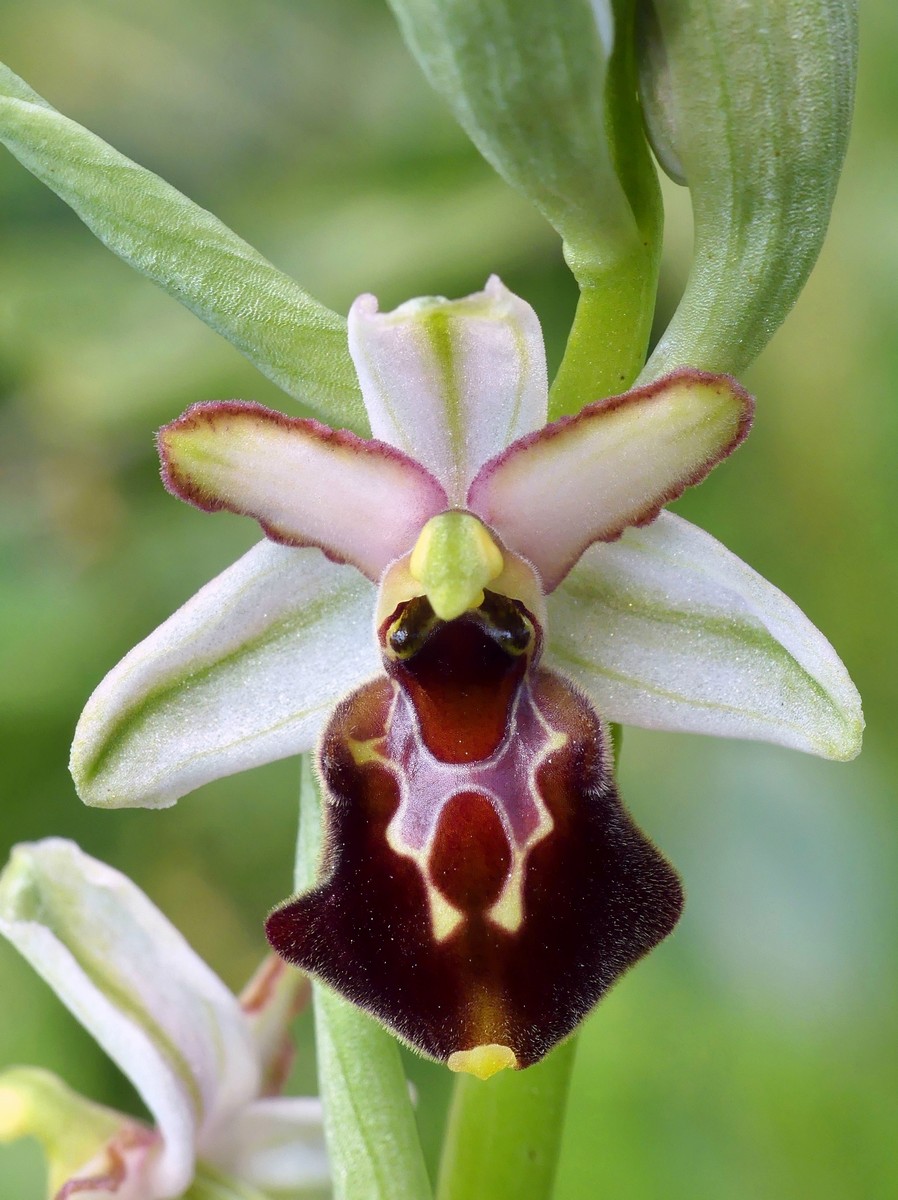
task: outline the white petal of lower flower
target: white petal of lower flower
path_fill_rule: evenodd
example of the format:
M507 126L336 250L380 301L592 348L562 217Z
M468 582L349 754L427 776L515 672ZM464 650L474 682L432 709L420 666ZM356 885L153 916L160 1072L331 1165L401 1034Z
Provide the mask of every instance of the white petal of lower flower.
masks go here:
M316 549L291 549L263 541L199 592L114 668L90 698L77 728L70 767L82 800L98 807L167 806L187 792L215 778L309 749L333 706L342 695L381 668L372 631L374 588L355 569L331 563Z
M259 1100L241 1111L234 1121L201 1147L202 1157L211 1164L267 1192L314 1195L324 1190L329 1183L329 1166L324 1144L321 1105L317 1099L302 1097L273 1097Z
M483 291L458 300L427 298L412 300L389 313L378 313L376 297L364 295L353 304L348 317L349 347L357 370L373 434L423 464L444 485L451 505L463 507L467 488L480 466L511 442L545 424L547 407L547 380L545 356L539 321L531 306L505 288L497 276L491 276Z
M548 601L550 643L545 663L558 665L585 689L605 719L632 725L770 741L834 759L850 759L859 752L863 723L859 696L836 652L793 602L705 532L667 512L646 528L628 530L618 543L591 547Z
M82 853L76 845L60 838L17 847L0 879L0 932L17 948L135 1086L155 1120L163 1144L152 1170L152 1198L179 1196L193 1177L195 1146L206 1130L216 1129L252 1100L259 1088L259 1070L252 1036L237 1000L146 896L124 875Z

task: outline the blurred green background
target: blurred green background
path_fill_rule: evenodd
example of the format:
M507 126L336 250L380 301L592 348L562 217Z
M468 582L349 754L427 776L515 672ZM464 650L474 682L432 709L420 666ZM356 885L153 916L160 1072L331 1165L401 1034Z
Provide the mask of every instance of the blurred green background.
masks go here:
M755 432L737 457L677 506L791 595L837 646L866 699L866 752L854 765L833 765L763 745L627 731L622 774L624 796L640 822L684 874L687 911L674 937L626 978L586 1024L580 1046L557 1199L855 1200L896 1195L896 904L896 671L898 313L898 9L891 0L866 0L857 122L827 246L798 307L745 381L760 398ZM235 989L263 954L262 917L290 888L297 765L283 763L207 787L165 813L85 811L65 769L72 728L88 693L124 652L255 540L255 527L225 515L211 519L173 501L159 485L151 432L196 399L240 397L290 409L290 402L202 324L104 250L57 199L3 152L0 158L0 700L4 783L0 854L16 841L60 833L131 874ZM3 59L52 102L212 210L328 305L343 312L358 291L375 291L385 309L417 293L466 294L494 271L538 308L555 366L576 298L553 233L478 157L419 77L383 4L362 0L70 0L2 0ZM127 1085L6 943L0 946L0 1062L39 1062L91 1096L125 1107L137 1104ZM687 195L670 186L661 322L670 311L689 262L690 227ZM410 1058L428 1156L434 1162L448 1095L448 1073ZM44 1188L36 1145L0 1148L0 1200L39 1200ZM312 1089L315 1069L305 1023L295 1086Z

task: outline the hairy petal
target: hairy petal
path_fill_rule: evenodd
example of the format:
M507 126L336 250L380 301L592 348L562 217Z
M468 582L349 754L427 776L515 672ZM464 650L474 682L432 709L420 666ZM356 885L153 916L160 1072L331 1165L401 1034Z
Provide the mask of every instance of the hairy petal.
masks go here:
M156 1194L152 1188L152 1178L161 1143L159 1135L137 1121L79 1096L54 1074L36 1067L13 1067L0 1073L0 1144L31 1135L40 1143L47 1162L49 1191L54 1200L75 1196L80 1200L144 1200Z
M557 586L590 543L616 540L627 526L647 524L688 486L698 483L744 439L750 426L753 404L747 393L731 378L686 369L676 372L653 384L588 406L576 417L564 418L523 439L484 466L469 490L468 506L497 530L507 546L537 567L547 593Z
M195 1146L199 1138L248 1103L258 1090L258 1069L250 1033L237 1000L145 895L122 874L82 853L71 841L51 839L17 847L0 879L0 931L18 949L136 1087L154 1118L164 1144L153 1173L153 1197L179 1196L193 1176Z
M329 563L316 549L294 550L263 541L199 592L114 668L90 698L77 727L70 766L81 798L98 807L165 807L197 786L216 778L310 749L338 697L380 668L371 627L375 591L354 569Z
M261 406L234 401L193 405L182 417L161 429L158 438L164 485L175 495L206 511L226 510L255 517L271 540L296 547L316 546L335 562L349 562L376 582L387 564L410 550L423 523L447 506L444 489L421 465L386 444L362 439L347 431L335 431L312 420L290 418Z
M669 932L679 915L681 896L676 876L623 810L614 787L609 747L601 724L584 697L558 675L541 669L528 671L524 655L501 636L499 609L442 623L412 655L390 664L394 678L373 680L340 703L321 741L320 768L326 795L324 850L317 887L271 913L266 930L275 949L375 1015L424 1054L483 1077L507 1066L528 1067L569 1034L616 978Z
M705 532L671 514L663 514L651 527L628 531L617 544L591 547L549 600L550 641L546 661L563 668L587 692L606 719L632 725L770 741L834 759L850 759L859 753L863 723L859 695L832 647L793 602Z
M411 300L390 313L379 313L376 298L367 294L356 299L348 315L349 345L357 370L373 434L421 463L442 482L452 505L463 505L467 488L480 466L514 440L542 426L546 421L547 383L545 356L539 321L531 306L504 287L497 276L491 276L482 292L452 301L437 297Z
M294 1046L292 1027L294 1020L311 999L311 984L307 976L292 968L276 955L268 954L240 995L240 1003L253 1037L262 1076L261 1092L265 1095L276 1094L283 1089L293 1060Z

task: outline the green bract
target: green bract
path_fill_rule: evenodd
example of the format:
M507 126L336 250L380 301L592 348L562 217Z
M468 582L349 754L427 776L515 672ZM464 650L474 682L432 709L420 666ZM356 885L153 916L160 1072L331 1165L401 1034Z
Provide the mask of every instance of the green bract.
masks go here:
M123 260L153 280L234 345L266 376L326 421L367 432L364 412L346 343L345 320L322 305L212 215L157 176L128 159L91 132L58 112L5 66L0 63L0 140L29 170L67 202L95 234Z
M739 373L758 355L787 315L809 275L823 242L847 143L853 99L857 46L857 17L855 0L753 0L749 3L722 3L718 0L641 0L641 81L647 121L659 159L671 175L690 188L695 224L695 258L683 299L641 378L655 378L682 364Z

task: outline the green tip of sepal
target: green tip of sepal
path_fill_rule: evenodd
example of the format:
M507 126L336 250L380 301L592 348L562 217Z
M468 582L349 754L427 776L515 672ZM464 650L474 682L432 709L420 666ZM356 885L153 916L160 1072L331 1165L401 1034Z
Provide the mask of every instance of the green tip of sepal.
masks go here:
M83 1167L120 1131L127 1119L80 1096L50 1072L32 1067L14 1067L0 1073L0 1144L28 1136L36 1138L42 1146L48 1163L51 1194L55 1194L79 1169Z

